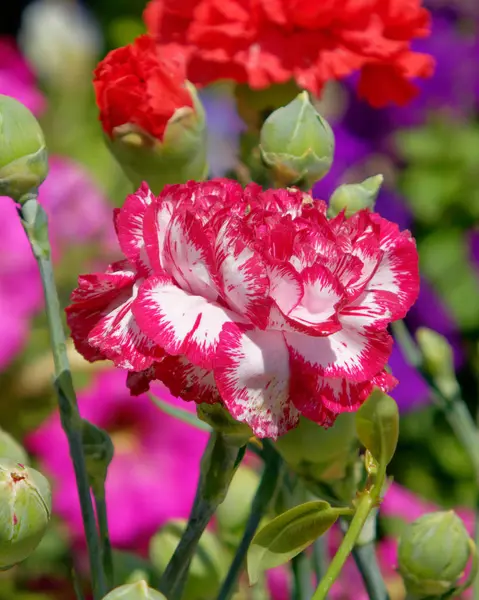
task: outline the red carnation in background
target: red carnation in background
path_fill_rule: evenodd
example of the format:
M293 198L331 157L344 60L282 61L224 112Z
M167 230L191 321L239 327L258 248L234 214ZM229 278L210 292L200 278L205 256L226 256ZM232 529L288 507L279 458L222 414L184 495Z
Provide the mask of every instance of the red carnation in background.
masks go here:
M295 79L298 86L318 95L326 81L340 79L359 71L358 93L377 108L390 103L405 104L415 96L417 89L412 80L418 77L430 77L433 70L433 57L411 51L411 40L429 35L430 16L419 0L330 0L319 2L315 0L205 0L182 2L180 11L172 0L150 0L144 15L148 29L162 47L186 55L188 79L197 84L205 85L220 79L231 79L258 89Z
M161 50L150 36L144 35L137 38L133 44L113 50L97 67L95 71L94 85L97 103L100 110L100 118L104 130L111 138L114 128L127 124L136 125L157 139L162 140L168 122L177 110L184 107L193 107L193 100L189 91L185 86L185 71L181 53L170 53L167 48Z

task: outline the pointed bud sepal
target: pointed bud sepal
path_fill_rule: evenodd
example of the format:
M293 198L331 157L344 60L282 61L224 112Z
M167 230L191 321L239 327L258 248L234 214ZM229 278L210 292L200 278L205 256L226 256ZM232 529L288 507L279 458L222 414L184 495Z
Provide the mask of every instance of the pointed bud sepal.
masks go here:
M14 461L3 460L0 464L0 504L2 508L0 520L0 569L7 569L24 560L34 551L44 536L51 514L51 491L47 479L37 471Z
M166 600L166 597L155 589L149 587L147 583L143 580L141 580L136 582L124 585L114 589L103 598L103 600Z
M329 202L328 216L332 218L336 216L344 210L347 218L361 210L366 209L374 210L375 203L383 181L383 175L377 175L368 178L361 183L340 185L333 193Z
M185 82L193 100L193 107L182 107L176 110L167 125L162 140L156 138L141 128L133 124L127 124L114 128L111 137L106 136L107 143L111 151L118 161L126 175L137 189L146 180L153 192L158 195L166 184L184 183L190 180L204 180L208 171L205 113L194 86L190 82Z
M452 511L446 511L427 514L407 525L400 538L398 552L398 568L410 597L418 600L431 597L443 597L454 592L472 554L475 554L475 547L467 532L461 519Z
M31 112L22 104L13 98L0 94L0 195L11 197L16 202L22 203L26 198L36 194L39 187L46 177L48 172L48 157L43 132L38 122Z
M291 102L287 105L274 111L266 120L261 130L260 139L260 150L263 161L271 171L276 185L283 187L294 184L307 190L318 180L324 177L328 172L332 164L334 151L334 135L328 123L316 110L310 100L307 92L303 91Z
M82 420L82 439L87 471L90 481L90 485L97 494L103 495L104 489L104 484L106 479L108 467L113 458L114 452L113 444L108 433L85 420Z
M327 429L301 416L298 426L277 439L274 443L276 449L291 468L298 474L310 480L329 482L341 479L345 476L348 465L354 460L357 439L354 414L350 413L344 413L338 416L333 426Z

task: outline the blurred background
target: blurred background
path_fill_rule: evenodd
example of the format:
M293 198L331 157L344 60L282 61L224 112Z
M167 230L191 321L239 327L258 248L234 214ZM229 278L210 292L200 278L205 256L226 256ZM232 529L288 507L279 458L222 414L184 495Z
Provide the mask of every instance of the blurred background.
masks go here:
M422 283L420 298L406 319L412 331L424 325L445 335L453 348L456 369L465 399L474 415L479 413L479 6L475 0L429 0L426 4L433 15L432 36L416 43L416 48L436 57L436 75L421 84L421 95L407 107L375 110L356 99L351 81L329 84L317 106L332 125L336 136L336 158L331 172L314 189L315 198L327 198L339 183L357 181L381 171L386 179L376 210L415 234L420 252ZM103 268L118 256L112 224L112 207L120 205L131 188L103 143L91 83L93 68L108 50L128 43L145 30L141 18L145 0L14 0L0 22L0 93L16 97L36 114L45 129L51 160L51 173L40 189L40 199L50 215L57 279L65 306L79 273ZM64 439L54 409L50 378L50 359L39 278L14 208L6 198L0 201L0 425L28 448L32 461L51 477L54 488L55 524L37 552L24 565L0 576L0 598L26 600L74 597L70 582L71 546L80 548L81 523ZM82 415L111 432L116 452L106 488L113 542L117 549L146 556L152 535L169 519L186 518L194 495L200 458L207 435L159 411L146 396L130 400L124 384L125 375L104 365L88 365L70 349ZM469 510L477 505L472 465L442 416L432 403L427 387L396 347L389 363L400 384L393 394L402 412L400 444L390 469L395 481L381 524L383 568L394 579L394 544L388 545L399 521L412 518L431 506L462 507L466 522L471 522ZM200 91L208 117L211 176L223 176L236 168L238 150L246 135L230 89L224 85ZM289 598L284 572L271 574L268 588L274 598ZM237 484L242 499L252 491L257 480L253 464L242 472ZM230 521L242 516L227 514L222 542L226 547L235 537ZM127 553L117 557L128 572L143 565ZM198 577L215 578L224 567L220 564L214 573L199 568ZM338 585L334 598L352 598L346 586ZM175 402L163 388L154 392L168 401ZM209 542L220 557L216 537ZM212 597L191 595L191 600Z

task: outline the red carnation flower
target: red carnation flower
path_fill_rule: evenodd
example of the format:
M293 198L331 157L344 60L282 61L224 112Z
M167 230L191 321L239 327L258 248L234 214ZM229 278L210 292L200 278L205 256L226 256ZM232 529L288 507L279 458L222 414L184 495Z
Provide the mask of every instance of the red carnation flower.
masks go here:
M419 0L331 0L319 2L315 0L202 0L187 3L180 12L172 0L150 0L144 15L147 27L162 47L184 51L187 61L187 76L193 83L206 84L223 78L249 84L253 88L263 88L292 79L300 86L318 95L326 81L343 78L359 70L359 94L378 108L390 102L405 104L418 92L412 80L418 77L429 77L433 70L433 57L411 51L411 40L429 35L430 16Z
M167 49L161 51L150 36L144 35L136 39L133 44L114 50L108 54L104 60L100 62L95 71L94 84L97 103L100 110L100 118L104 131L111 137L114 129L126 124L135 125L157 139L162 140L168 122L177 110L186 107L193 108L193 100L189 91L185 86L185 72L181 52L169 53Z
M135 394L146 389L150 380L158 379L184 400L222 403L238 421L247 422L258 436L275 438L297 425L300 413L327 427L341 412L356 410L376 386L388 391L396 382L385 370L393 342L387 330L389 322L403 318L417 297L419 285L417 250L409 232L401 232L396 225L365 209L346 219L343 213L328 221L324 204L293 188L264 191L254 183L243 189L237 182L221 179L168 186L155 198L145 184L127 199L115 219L119 241L126 260L111 267L106 273L81 277L66 314L77 349L89 360L107 358L130 372L128 384Z

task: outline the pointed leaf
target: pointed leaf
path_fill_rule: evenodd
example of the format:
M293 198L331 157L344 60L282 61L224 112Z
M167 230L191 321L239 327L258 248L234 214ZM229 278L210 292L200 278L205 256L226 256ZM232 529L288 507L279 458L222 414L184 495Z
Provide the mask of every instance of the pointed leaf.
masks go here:
M301 552L331 527L343 511L339 509L332 508L326 501L311 501L295 507L276 517L257 533L253 539L247 557L247 565L250 584L255 584L263 571L286 563Z
M164 401L149 393L150 398L158 408L167 414L176 418L203 431L211 432L212 430L208 424L200 420L195 414L176 407Z

